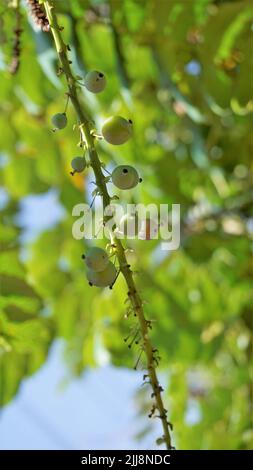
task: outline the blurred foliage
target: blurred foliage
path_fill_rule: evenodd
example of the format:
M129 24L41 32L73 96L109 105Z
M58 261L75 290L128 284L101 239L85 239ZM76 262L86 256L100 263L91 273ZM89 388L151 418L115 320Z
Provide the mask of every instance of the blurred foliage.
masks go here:
M85 102L100 129L102 120L114 113L129 116L134 120L134 138L121 148L114 148L102 142L99 146L100 156L105 163L134 163L145 181L130 196L120 195L126 201L148 203L181 203L182 237L181 248L175 252L162 252L159 242L128 242L135 250L130 262L139 273L137 280L147 302L146 309L149 318L154 319L153 340L162 357L161 368L169 383L167 394L170 418L174 425L176 446L181 449L253 449L252 411L253 401L252 325L253 221L252 201L253 101L253 6L251 1L171 0L73 0L69 2L56 2L76 73L83 76L88 69L104 70L108 80L106 91L97 98L81 90ZM124 320L126 291L121 277L112 291L92 289L87 285L81 255L87 242L74 240L71 233L73 205L84 201L92 190L86 175L73 178L69 175L71 158L77 154L78 131L73 129L76 120L72 107L68 109L69 124L66 130L52 135L50 120L52 113L63 112L66 100L64 79L56 75L57 62L50 34L39 32L27 17L26 6L22 7L22 47L20 70L14 77L10 75L15 10L10 2L2 1L0 11L0 183L5 189L1 215L0 377L0 400L3 405L14 397L24 377L35 372L46 360L51 343L57 337L64 338L66 346L66 361L75 374L80 374L88 366L101 365L107 356L114 365L134 367L135 355L126 348L123 338L129 328L129 322ZM44 195L51 187L56 188L60 203L65 209L62 220L31 240L24 241L17 219L24 198L31 194Z

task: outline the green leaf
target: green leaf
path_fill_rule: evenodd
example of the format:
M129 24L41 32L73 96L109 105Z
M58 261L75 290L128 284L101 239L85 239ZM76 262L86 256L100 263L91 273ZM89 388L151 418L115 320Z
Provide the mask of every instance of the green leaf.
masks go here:
M25 278L25 272L24 268L21 263L18 259L18 253L15 251L7 251L0 253L0 273L5 275L9 275L17 277L23 279Z

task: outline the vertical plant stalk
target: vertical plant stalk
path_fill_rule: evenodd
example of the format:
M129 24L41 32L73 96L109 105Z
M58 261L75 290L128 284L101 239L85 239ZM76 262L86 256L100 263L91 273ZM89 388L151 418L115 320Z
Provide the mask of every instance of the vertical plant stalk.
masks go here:
M20 10L20 0L17 0L16 3L15 8L16 22L14 30L13 29L14 35L14 41L12 51L12 59L9 68L10 73L14 75L15 74L17 73L20 66L21 44L20 37L23 31L21 27L21 22L22 18Z
M149 336L150 321L146 320L143 308L143 304L134 281L132 272L127 261L124 248L120 240L113 233L112 238L112 242L115 246L116 252L121 272L125 279L128 289L128 296L135 314L138 320L143 343L143 348L146 356L148 376L152 390L152 397L155 402L155 408L161 421L163 429L163 441L168 449L172 449L170 429L171 426L167 419L167 411L164 406L161 394L162 390L158 380L156 370L157 362L154 355L156 351L153 347ZM68 58L68 46L64 43L58 22L55 7L52 1L45 1L44 4L59 59L62 71L65 75L68 87L68 94L78 117L80 129L83 137L85 139L90 160L94 173L99 193L103 198L103 204L105 208L110 204L111 198L108 192L106 182L106 178L103 173L102 168L95 146L94 138L91 134L91 127L90 119L82 107L78 97L75 77L72 72Z

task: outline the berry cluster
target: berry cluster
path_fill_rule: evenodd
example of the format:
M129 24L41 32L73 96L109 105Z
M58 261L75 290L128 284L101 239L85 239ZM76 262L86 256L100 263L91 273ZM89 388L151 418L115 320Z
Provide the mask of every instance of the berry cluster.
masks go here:
M90 285L94 285L98 287L104 287L108 286L112 287L117 277L118 272L114 264L110 261L106 251L98 247L94 247L89 249L86 255L83 255L87 266L87 278ZM105 121L102 127L102 138L107 142L113 145L121 145L127 142L130 138L132 134L132 121L119 116L112 116ZM118 165L112 172L107 180L112 182L114 186L121 190L128 190L137 186L142 180L134 167L129 165ZM88 91L96 94L102 92L106 85L106 78L103 72L96 71L90 71L85 75L83 83L79 81L80 76L77 79L78 83L84 86ZM72 171L69 173L73 176L77 173L83 172L89 165L86 161L85 156L77 156L71 160ZM68 122L65 110L63 113L58 113L52 116L53 131L57 131L65 128ZM128 221L128 215L126 218L122 218L120 224L123 228L122 232L126 234L125 226ZM133 232L137 234L138 230ZM136 221L138 227L138 219Z
M117 275L117 271L113 263L109 259L107 252L101 248L97 247L93 247L88 250L87 254L82 256L86 263L87 267L87 278L91 286L94 285L98 287L103 287L110 286L112 287L116 279Z
M160 359L157 349L153 348L149 333L152 328L152 320L147 320L143 308L143 302L136 286L130 266L127 261L124 247L119 239L112 234L110 249L110 257L104 250L93 248L90 255L90 249L85 258L87 266L87 276L90 283L103 287L108 286L112 287L117 278L117 271L113 263L108 258L114 256L118 260L120 268L118 272L122 273L128 287L127 298L125 302L127 306L126 318L133 314L138 319L131 329L130 336L124 339L127 343L130 339L129 349L133 344L139 345L140 351L135 367L136 370L142 356L145 352L147 373L143 377L144 382L152 387L151 397L153 401L149 417L153 416L161 419L164 434L159 439L159 443L165 443L167 449L172 449L170 430L173 428L167 419L167 414L161 394L163 390L158 380L156 369ZM79 101L75 81L96 93L102 91L103 85L98 81L104 79L103 75L99 76L100 72L93 73L88 81L86 76L84 83L79 83L80 77L74 77L71 67L67 65L69 62L67 53L69 49L63 40L55 11L55 4L49 0L45 0L44 4L51 27L54 31L53 37L61 65L61 70L64 74L68 83L68 97L72 102L80 123L79 127L81 136L80 146L88 150L91 160L90 164L94 172L96 183L95 195L100 194L108 204L111 199L107 189L107 182L113 177L104 175L103 170L107 171L100 161L92 138L98 137L91 129L90 122ZM119 116L114 116L104 124L102 133L105 140L114 145L118 145L127 141L132 133L132 123ZM120 187L129 188L133 187L137 184L136 173L125 166L125 171L115 169L114 180ZM74 163L76 169L80 166Z

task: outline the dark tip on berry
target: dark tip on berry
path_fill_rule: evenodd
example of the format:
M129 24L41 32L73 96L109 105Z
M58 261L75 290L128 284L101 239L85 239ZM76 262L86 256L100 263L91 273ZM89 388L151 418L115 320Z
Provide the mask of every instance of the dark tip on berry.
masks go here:
M100 78L103 78L104 76L104 74L100 72L99 75Z
M128 121L131 125L133 122L130 118Z
M93 287L92 286L94 285L90 282L89 281L89 286Z
M81 259L85 260L83 259L85 259L85 255L83 253L81 256Z
M124 168L123 171L124 174L128 173L128 169L126 168Z
M129 264L127 264L127 268L130 268L132 266Z
M143 180L142 178L139 178L139 179L140 184Z

